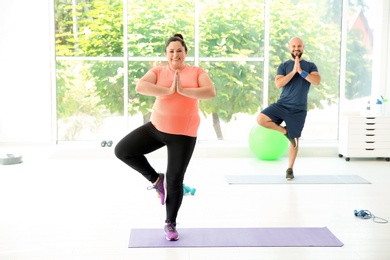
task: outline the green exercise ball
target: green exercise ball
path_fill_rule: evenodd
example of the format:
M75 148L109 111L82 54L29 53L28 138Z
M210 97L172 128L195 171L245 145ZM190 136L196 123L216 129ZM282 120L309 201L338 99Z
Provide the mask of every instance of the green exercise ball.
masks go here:
M276 160L286 152L289 144L289 140L281 133L277 131L266 128L256 124L251 130L249 136L249 145L251 150L256 157L263 160Z

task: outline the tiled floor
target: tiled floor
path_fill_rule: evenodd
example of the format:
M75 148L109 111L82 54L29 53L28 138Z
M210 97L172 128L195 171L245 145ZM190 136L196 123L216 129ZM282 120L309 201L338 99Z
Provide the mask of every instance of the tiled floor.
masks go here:
M343 247L322 248L316 247L205 248L135 249L127 248L131 228L163 228L165 213L164 207L159 204L154 192L146 189L149 184L138 174L114 158L112 148L83 149L50 147L18 147L24 158L23 163L16 165L0 165L0 260L50 260L55 259L106 260L129 259L209 260L220 259L228 260L281 259L319 259L390 260L390 224L382 224L356 218L353 213L354 209L367 209L377 216L390 219L390 162L373 159L353 159L349 162L336 157L299 157L295 169L295 175L338 174L356 174L368 180L372 184L346 184L228 185L223 177L228 174L273 174L284 175L287 161L284 157L277 161L261 161L251 157L207 158L195 155L190 165L185 180L186 185L197 188L195 196L185 196L178 218L178 229L188 227L328 227L332 233L344 243ZM165 171L165 159L161 156L152 156L151 161L157 170Z

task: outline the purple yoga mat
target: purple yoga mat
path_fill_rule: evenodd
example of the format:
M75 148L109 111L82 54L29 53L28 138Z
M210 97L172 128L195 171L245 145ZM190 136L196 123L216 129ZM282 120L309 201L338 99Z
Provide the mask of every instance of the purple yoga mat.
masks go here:
M344 244L339 240L325 227L309 227L305 228L178 228L180 239L177 241L166 241L163 229L133 229L132 228L128 248L140 248L175 247L340 247Z

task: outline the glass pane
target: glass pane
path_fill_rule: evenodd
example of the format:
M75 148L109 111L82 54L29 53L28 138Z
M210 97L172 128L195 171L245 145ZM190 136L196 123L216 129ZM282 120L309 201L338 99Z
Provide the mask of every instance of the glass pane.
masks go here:
M238 57L242 58L249 57L263 57L264 49L263 50L264 36L264 1L250 1L220 0L210 1L200 0L199 35L200 57Z
M217 89L217 95L214 99L200 102L201 111L204 117L199 130L199 140L238 140L246 142L251 128L255 125L259 106L262 105L264 60L264 1L244 1L226 0L208 1L200 0L199 5L199 65L208 71ZM226 61L226 57L231 59Z
M123 2L120 0L95 0L87 1L75 0L71 1L65 0L55 0L56 56L89 56L93 57L98 56L112 57L117 56L123 56Z
M261 103L263 86L262 82L263 70L263 62L247 62L243 61L229 62L201 62L199 66L207 70L217 90L217 96L210 100L204 100L200 101L200 107L202 114L210 120L204 120L200 127L200 131L199 140L247 140L248 135L251 128L256 122L255 118L258 111L258 107ZM247 133L244 129L248 129Z
M294 35L302 38L305 46L304 51L303 58L310 61L314 62L317 66L322 79L319 86L311 85L309 93L308 108L308 115L301 139L327 139L337 139L337 133L339 81L341 30L341 13L342 3L337 1L332 1L331 6L328 0L309 1L287 0L281 1L271 1L270 55L270 62L269 69L270 73L269 82L269 102L272 103L276 101L280 94L280 90L275 87L274 79L276 75L276 71L279 64L291 58L288 48L288 42Z
M342 111L354 111L364 113L369 101L371 106L373 108L377 97L371 97L372 66L373 40L373 16L372 9L376 1L349 1L348 14L348 20L347 49L346 75L345 84L345 97L344 95L345 105Z
M302 139L337 139L338 101L339 90L340 48L342 3L326 0L311 1L299 0L270 1L270 46L264 46L265 8L264 1L217 0L213 1L199 0L173 0L163 4L144 0L128 0L128 25L123 25L123 4L122 0L108 0L74 1L56 0L56 46L57 56L105 57L103 61L63 61L58 61L58 94L59 140L87 140L91 138L101 138L102 126L103 118L119 118L123 115L124 89L128 85L128 118L122 118L122 123L117 123L112 135L120 131L119 138L126 132L148 120L154 98L139 95L134 92L135 82L153 66L165 61L164 49L166 40L175 33L182 33L188 47L188 64L196 64L208 70L217 88L217 98L200 102L201 112L204 118L199 130L199 140L247 140L248 134L239 129L250 129L256 122L256 116L262 105L264 91L268 91L268 103L275 102L281 93L273 84L277 66L290 57L287 47L288 40L297 34L306 42L304 58L316 62L322 77L321 86L312 86L309 95L309 111ZM351 94L368 95L367 85L358 76L355 66L359 58L371 68L369 52L362 58L360 50L354 42L348 42L348 49L356 58L348 56L346 98L352 98ZM123 57L123 27L127 27L129 64L128 69L128 82L123 82L122 59L106 57ZM80 127L74 123L73 130L66 130L70 121L81 115L92 115L96 122L87 127L87 121ZM266 65L270 69L268 79L264 79L263 70ZM264 64L264 50L269 53L269 64ZM350 1L350 6L359 7L354 1ZM268 90L264 88L264 80L268 81ZM74 98L76 94L83 98ZM95 131L85 130L89 127Z
M78 141L111 140L115 139L122 134L120 130L124 128L122 116L123 114L123 77L124 71L122 62L79 61L57 61L57 99L58 131L58 141Z
M177 33L182 34L187 45L188 49L188 56L194 56L194 39L195 7L194 1L188 1L174 0L167 2L156 3L155 1L143 0L128 0L128 45L130 57L157 57L164 56L165 44L169 37Z

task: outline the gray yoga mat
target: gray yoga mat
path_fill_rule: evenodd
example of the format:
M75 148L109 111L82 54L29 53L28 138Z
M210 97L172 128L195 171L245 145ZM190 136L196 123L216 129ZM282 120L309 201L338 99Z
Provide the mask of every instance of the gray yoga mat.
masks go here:
M178 228L180 238L176 241L166 241L163 228L155 229L133 229L132 228L128 248L149 248L172 247L340 247L344 244L331 233L327 227L306 227L302 228Z
M230 184L369 184L371 183L357 175L297 175L294 179L289 181L282 175L225 175L226 181Z

